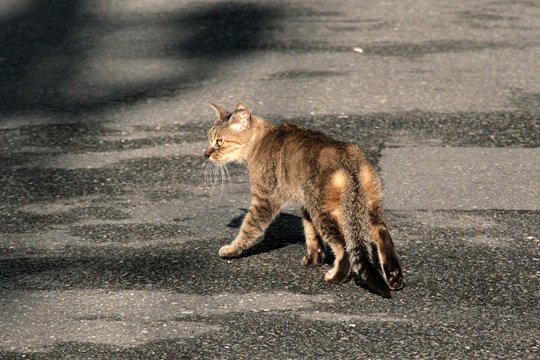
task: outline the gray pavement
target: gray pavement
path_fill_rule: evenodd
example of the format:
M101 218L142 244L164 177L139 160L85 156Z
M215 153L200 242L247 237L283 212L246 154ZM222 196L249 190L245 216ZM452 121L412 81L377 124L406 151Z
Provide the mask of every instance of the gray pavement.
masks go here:
M4 0L0 3L0 312L0 359L303 359L356 358L387 359L536 359L540 357L540 214L540 7L535 1L311 1L91 1ZM406 287L385 300L350 282L340 286L323 283L324 269L304 269L299 264L305 250L298 209L285 208L259 244L241 259L221 260L217 249L235 236L249 202L248 179L242 166L230 166L230 178L205 181L202 152L213 114L206 104L208 100L228 107L241 98L251 105L253 112L276 122L291 121L361 145L383 178L387 220L403 264Z

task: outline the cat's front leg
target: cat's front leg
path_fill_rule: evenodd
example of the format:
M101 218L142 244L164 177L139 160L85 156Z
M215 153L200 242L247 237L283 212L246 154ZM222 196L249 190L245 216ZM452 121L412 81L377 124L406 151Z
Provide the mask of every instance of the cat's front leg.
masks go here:
M251 206L243 220L240 230L240 232L234 241L227 245L221 247L219 251L219 257L226 258L238 257L246 250L251 247L267 228L279 211L279 206L278 206L270 201L264 200L254 199Z

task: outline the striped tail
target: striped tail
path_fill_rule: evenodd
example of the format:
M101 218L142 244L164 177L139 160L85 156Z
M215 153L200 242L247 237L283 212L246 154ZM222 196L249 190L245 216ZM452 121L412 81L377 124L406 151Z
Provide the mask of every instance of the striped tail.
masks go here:
M371 238L369 230L370 225L369 221L369 213L366 196L357 177L349 172L342 194L341 201L342 210L343 230L346 248L349 258L352 272L358 276L364 284L387 299L392 297L390 289L385 279L382 267L377 250L377 244L375 240Z

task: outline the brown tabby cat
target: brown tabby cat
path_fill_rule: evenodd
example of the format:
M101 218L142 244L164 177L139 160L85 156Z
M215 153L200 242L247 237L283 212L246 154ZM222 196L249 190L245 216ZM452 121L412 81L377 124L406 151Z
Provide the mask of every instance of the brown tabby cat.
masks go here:
M224 258L238 257L256 241L276 216L283 205L291 200L301 205L307 249L302 265L318 266L324 262L324 252L319 237L330 247L335 256L334 266L325 275L325 281L342 283L348 280L350 273L358 275L365 284L385 297L391 297L390 290L400 289L403 285L401 266L388 230L383 219L379 179L357 145L336 141L321 133L290 124L276 126L252 114L245 102L239 102L232 113L216 105L210 104L217 114L217 119L208 133L208 145L203 154L213 163L246 162L248 166L252 198L251 206L244 219L239 234L234 241L219 250L219 255Z

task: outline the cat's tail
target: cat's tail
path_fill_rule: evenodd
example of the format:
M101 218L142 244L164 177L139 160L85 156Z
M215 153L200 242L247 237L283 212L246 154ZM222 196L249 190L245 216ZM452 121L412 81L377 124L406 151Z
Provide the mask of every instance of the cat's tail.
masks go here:
M378 254L377 243L369 234L370 225L368 205L366 195L362 188L360 181L355 175L348 175L346 179L341 198L343 227L346 249L348 254L352 272L358 276L364 284L384 297L388 298L392 297L390 289L384 277L381 262Z

